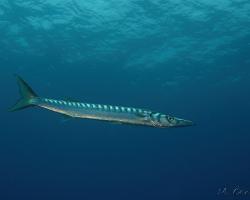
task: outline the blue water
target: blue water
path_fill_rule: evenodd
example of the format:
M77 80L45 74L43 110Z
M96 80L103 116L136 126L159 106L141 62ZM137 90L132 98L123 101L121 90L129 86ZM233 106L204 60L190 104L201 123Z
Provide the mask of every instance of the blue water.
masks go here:
M0 106L0 200L15 199L61 199L116 200L151 199L163 200L170 199L250 199L250 194L235 195L234 190L250 191L250 164L249 160L250 150L250 116L250 2L242 0L222 0L218 1L202 0L147 0L143 1L135 0L59 0L0 0L0 89L1 93ZM10 113L6 111L19 97L14 73L21 75L40 96L54 98L70 98L88 102L129 106L147 108L194 121L197 126L175 129L161 129L114 124L96 121L74 119L65 122L59 114L36 108L27 109L19 112Z

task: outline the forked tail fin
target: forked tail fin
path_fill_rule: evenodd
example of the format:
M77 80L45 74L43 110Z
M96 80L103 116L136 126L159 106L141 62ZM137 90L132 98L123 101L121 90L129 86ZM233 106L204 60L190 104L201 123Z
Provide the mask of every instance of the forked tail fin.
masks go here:
M33 106L32 101L32 100L38 96L36 94L32 89L20 76L16 75L17 81L19 88L19 90L21 97L16 104L9 109L9 111L13 112L14 111L20 110L28 107Z

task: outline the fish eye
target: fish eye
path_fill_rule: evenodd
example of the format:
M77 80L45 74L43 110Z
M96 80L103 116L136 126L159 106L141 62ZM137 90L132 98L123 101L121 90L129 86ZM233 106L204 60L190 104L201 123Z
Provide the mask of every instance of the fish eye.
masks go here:
M174 119L174 117L168 116L168 120L171 121L175 120Z

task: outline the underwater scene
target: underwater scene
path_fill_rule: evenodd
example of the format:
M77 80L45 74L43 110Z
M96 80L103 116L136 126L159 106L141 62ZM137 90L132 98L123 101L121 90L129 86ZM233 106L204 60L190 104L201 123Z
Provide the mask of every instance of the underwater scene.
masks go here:
M250 199L250 37L250 1L244 0L0 0L0 95L0 200L46 200L50 199L69 200L183 200Z

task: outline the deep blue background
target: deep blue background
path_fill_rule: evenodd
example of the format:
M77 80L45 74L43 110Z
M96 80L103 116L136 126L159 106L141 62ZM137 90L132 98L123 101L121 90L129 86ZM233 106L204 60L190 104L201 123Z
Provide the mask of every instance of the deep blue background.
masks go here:
M1 33L0 88L1 93L0 116L1 129L0 134L0 199L115 199L234 199L233 194L217 195L218 190L223 187L227 187L230 193L234 187L239 186L243 189L250 191L250 164L249 160L250 146L249 116L250 108L250 71L249 67L250 43L249 28L240 17L235 19L237 23L232 22L232 31L242 26L237 25L240 21L245 28L241 35L230 33L230 39L224 40L224 32L213 32L211 28L229 23L227 13L220 12L219 6L214 10L205 4L202 9L213 10L212 17L203 23L187 20L188 14L183 16L178 13L169 16L169 21L174 20L180 35L190 37L190 44L185 40L179 42L187 48L171 54L176 45L168 50L166 38L171 37L178 42L171 30L164 36L167 28L162 21L157 28L158 33L148 36L139 34L150 31L143 26L134 27L132 36L123 36L121 27L115 32L102 24L92 25L101 29L93 33L93 27L75 28L64 26L55 24L48 29L33 29L26 18L40 16L59 10L64 11L58 4L53 7L37 4L44 9L40 12L19 3L3 2L0 7L1 27L5 27ZM41 96L53 98L70 98L88 102L139 107L152 109L195 121L196 126L176 129L161 129L113 124L95 121L74 119L63 123L60 115L37 108L28 109L10 114L7 110L19 97L13 73L19 73L33 88ZM136 22L148 24L148 19L157 19L161 15L148 1L144 3L131 3L130 8L137 8L138 13L124 18L122 22L131 20L146 13L148 18ZM20 30L11 34L7 32L14 21ZM217 45L210 49L205 44L224 41L222 45ZM19 38L27 40L27 47L20 42ZM162 51L168 52L165 56L161 54L159 60L157 56ZM109 9L117 11L117 7L110 5ZM159 46L159 51L154 51L150 48ZM77 51L81 54L80 58L75 55ZM85 35L88 39L81 39L81 35ZM238 199L249 199L249 195ZM111 14L108 19L117 16ZM111 49L106 48L109 43ZM94 48L97 43L99 49ZM165 48L160 46L166 43ZM85 4L80 8L85 9ZM144 9L143 13L138 8Z

